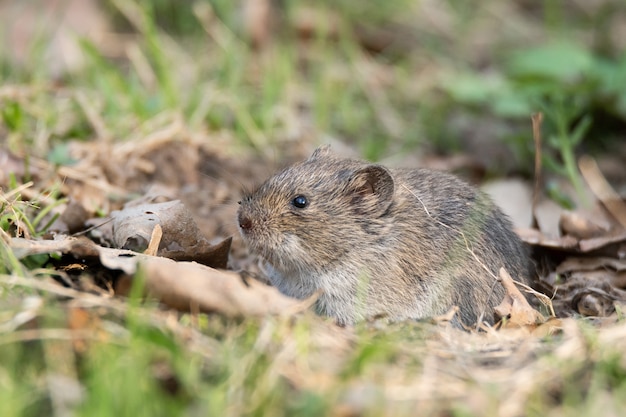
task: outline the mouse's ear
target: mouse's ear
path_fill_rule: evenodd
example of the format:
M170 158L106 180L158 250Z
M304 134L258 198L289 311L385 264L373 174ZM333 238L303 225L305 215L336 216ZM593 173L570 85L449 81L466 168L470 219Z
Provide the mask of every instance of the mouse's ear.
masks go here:
M326 144L319 147L314 151L310 158L311 159L315 159L321 157L331 155L330 144Z
M352 175L349 181L346 189L348 196L351 200L351 206L356 213L363 215L381 216L385 213L392 201L395 188L394 180L389 170L383 166L372 164L356 170Z

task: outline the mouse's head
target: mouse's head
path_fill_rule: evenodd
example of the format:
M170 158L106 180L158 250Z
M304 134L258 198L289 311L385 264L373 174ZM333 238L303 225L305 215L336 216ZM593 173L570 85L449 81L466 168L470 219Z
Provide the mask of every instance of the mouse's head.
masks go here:
M269 179L257 189L242 199L238 213L238 224L242 237L252 252L261 256L275 268L282 272L322 270L339 261L355 248L364 245L372 245L388 222L388 212L393 200L395 184L392 175L385 167L356 160L338 158L330 152L329 147L325 146L317 149L310 158L285 169Z

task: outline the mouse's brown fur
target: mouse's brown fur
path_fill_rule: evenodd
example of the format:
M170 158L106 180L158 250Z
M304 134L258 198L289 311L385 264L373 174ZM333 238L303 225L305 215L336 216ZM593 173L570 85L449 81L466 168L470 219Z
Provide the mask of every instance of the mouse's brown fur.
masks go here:
M527 253L521 241L511 229L511 222L483 193L452 175L428 170L392 169L358 160L338 158L326 147L321 147L310 158L281 171L243 199L238 214L239 229L250 250L261 257L270 280L281 292L296 298L306 298L319 289L323 290L316 304L318 312L335 317L341 323L350 324L367 317L385 315L396 320L427 317L442 314L455 305L459 306L461 322L469 325L475 323L484 312L484 320L491 322L494 307L503 299L504 291L494 277L503 265L516 280L527 281L529 272Z

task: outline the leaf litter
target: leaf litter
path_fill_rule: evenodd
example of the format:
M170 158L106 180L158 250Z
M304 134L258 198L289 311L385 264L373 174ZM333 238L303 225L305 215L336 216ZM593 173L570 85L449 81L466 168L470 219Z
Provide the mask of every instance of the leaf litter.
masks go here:
M32 176L34 183L21 192L25 199L41 195L48 186L58 181L68 202L53 209L51 215L59 214L50 232L41 237L11 238L5 233L0 236L15 257L23 259L39 254L52 254L50 264L59 276L30 278L0 275L0 280L5 286L32 288L57 297L68 305L68 329L24 328L38 317L46 300L38 296L26 298L13 308L16 314L0 328L0 343L45 338L70 340L76 352L82 351L91 340L107 340L110 344L128 337L128 331L111 325L105 314L125 314L129 305L119 296L129 294L132 279L143 278L144 289L166 308L139 310L158 327L167 327L193 351L212 361L218 356L219 342L182 323L179 311L223 316L253 320L260 316L261 329L253 350L272 353L274 372L294 387L340 396L333 415L351 416L369 413L382 400L386 415L413 410L451 415L450 400L464 403L463 411L483 415L487 409L504 416L524 415L528 401L538 394L558 398L564 394L568 378L579 377L559 368L562 363L592 363L605 353L603 346L621 346L626 338L626 327L621 319L626 289L623 260L625 244L623 199L609 189L598 170L582 160L580 168L594 193L592 210L567 212L547 203L544 217L533 203L532 214L540 218L537 226L518 227L518 234L532 247L539 274L532 286L547 296L556 314L553 318L549 308L532 309L505 271L500 276L508 294L496 313L504 319L498 328L482 327L480 332L458 330L447 325L455 311L430 323L387 323L375 319L355 329L337 327L331 322L303 312L313 300L292 301L251 277L263 277L237 238L234 222L238 191L269 175L275 167L250 155L236 158L228 154L218 139L190 133L177 115L163 114L150 121L125 143L116 145L86 96L77 98L101 142L72 143L68 150L75 164L56 167L34 157L25 160L0 148L0 186L5 193L10 171L23 180ZM380 329L398 336L395 358L362 370L336 395L336 381L359 349L365 350ZM382 36L363 30L357 36L366 48L379 49L390 43L399 45L398 39L378 44ZM310 346L304 359L298 344L299 325L306 326ZM268 27L250 27L254 44L268 43ZM275 25L259 5L248 13L262 14L255 24ZM302 16L296 28L303 33L311 26L311 16ZM585 322L601 329L594 341L585 332ZM372 103L380 103L380 87L371 82ZM443 24L438 7L430 7L431 17ZM56 382L52 386L76 388L72 382ZM392 30L382 35L402 38L401 32ZM296 148L294 160L310 152ZM155 378L167 379L167 370L158 373ZM454 167L454 161L443 161L443 168ZM558 344L545 339L557 333ZM414 361L420 362L419 375L415 372ZM424 343L408 343L417 337Z
M159 175L159 170L172 170L162 165L180 151L180 140L175 137L153 144L150 159L162 161L149 170L140 160L145 156L146 144L134 144L140 151L135 158L130 144L108 145L108 153L92 160L83 176L77 166L71 181L75 186L71 202L56 208L61 215L43 238L9 238L7 245L19 260L38 254L56 254L50 263L64 278L42 284L3 276L4 283L29 286L60 294L72 294L71 331L95 326L97 337L107 337L93 303L101 306L120 305L117 299L130 293L133 279L142 278L145 294L166 308L164 317L171 317L168 311L217 314L232 318L292 317L310 326L316 340L308 361L315 363L315 370L303 368L294 346L285 335L277 357L276 370L299 390L328 388L359 343L352 329L338 328L329 321L304 312L315 300L292 300L252 276L263 276L235 238L233 248L235 209L242 180L266 176L266 162L235 159L206 148L205 142L186 140L183 146L200 157L193 159L193 168L178 176ZM508 400L499 404L499 415L518 415L540 381L551 381L557 365L546 365L540 354L550 348L542 341L546 336L559 334L561 342L553 355L560 361L585 361L587 352L579 323L569 316L589 317L596 326L608 329L599 336L610 340L626 335L626 326L618 321L626 299L626 265L623 260L626 237L623 227L609 214L599 219L588 211L562 213L559 237L534 228L519 229L521 237L533 248L533 256L540 268L534 287L546 295L547 302L530 297L532 307L504 270L499 278L508 293L495 312L502 320L497 327L468 332L452 328L445 317L434 320L436 324L416 323L425 343L398 348L408 356L422 357L422 374L418 379L392 366L393 376L383 372L384 387L354 380L346 388L336 412L355 416L372 406L370 397L383 399L391 411L406 399L423 404L425 410L440 410L439 400L468 398L467 406L477 412L489 401L481 387L498 383L506 387ZM111 209L107 217L93 217L94 209L82 206L80 191L95 185L109 199L101 205ZM116 167L107 154L119 154L119 148L136 163ZM362 325L367 329L405 327L410 324L389 324L376 320ZM34 180L41 188L55 177L42 176ZM211 176L191 174L193 170L201 171L208 166ZM93 168L98 161L107 161L105 169ZM75 349L85 339L76 332ZM152 245L155 252L150 255L142 253ZM606 202L598 202L597 210L605 209ZM22 314L38 314L31 307ZM88 144L82 144L81 153L86 154ZM63 185L69 190L72 184L66 179ZM19 158L10 154L14 167ZM78 217L83 225L70 224ZM154 231L156 225L161 232L156 239ZM467 380L474 381L474 387L468 387ZM67 171L59 169L57 176Z

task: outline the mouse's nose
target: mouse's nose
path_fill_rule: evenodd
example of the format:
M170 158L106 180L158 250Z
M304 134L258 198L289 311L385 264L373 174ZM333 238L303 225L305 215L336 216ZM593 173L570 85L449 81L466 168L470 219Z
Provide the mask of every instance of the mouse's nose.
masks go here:
M246 231L251 229L252 227L252 223L251 219L247 216L242 214L239 214L238 219L239 225L242 230Z

